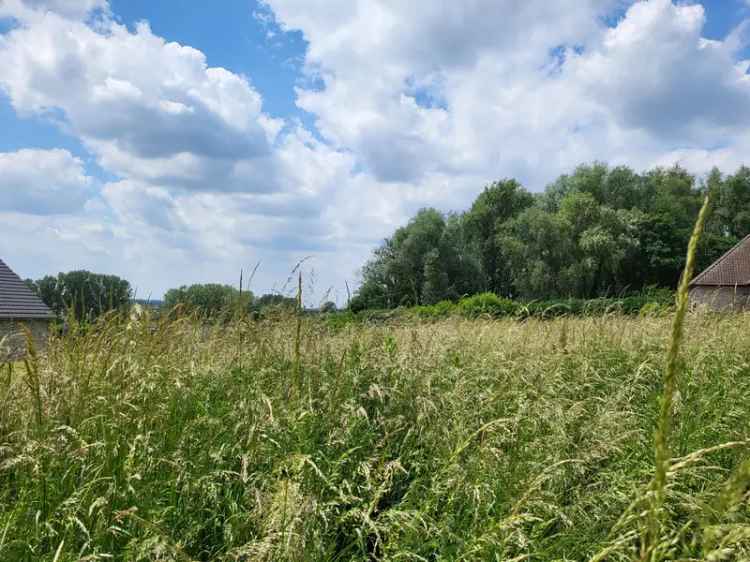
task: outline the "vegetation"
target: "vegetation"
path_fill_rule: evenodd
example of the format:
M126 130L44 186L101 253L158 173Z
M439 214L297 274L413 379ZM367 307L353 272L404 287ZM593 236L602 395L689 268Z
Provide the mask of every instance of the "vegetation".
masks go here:
M320 307L320 312L325 313L329 313L336 312L337 308L336 304L332 301L325 301Z
M296 299L279 294L265 294L257 298L248 289L241 292L232 286L216 284L197 284L189 286L183 286L177 289L171 289L165 294L164 306L168 311L179 305L185 310L196 313L203 317L226 317L239 312L252 312L256 314L271 310L293 310L297 305Z
M0 559L18 561L140 561L547 560L750 560L750 399L750 359L744 314L687 314L687 285L698 259L703 227L711 238L707 195L689 239L686 266L672 310L669 290L652 289L625 297L518 302L491 291L401 310L408 322L376 322L368 310L352 322L353 312L307 315L270 296L281 315L244 314L261 300L208 286L229 299L198 301L152 317L150 309L119 310L79 324L73 317L67 335L54 337L45 355L37 355L29 333L29 356L22 368L4 367L0 384ZM432 265L422 270L422 298L450 277L432 275ZM417 257L428 239L408 234L400 247ZM235 297L239 314L216 316L206 301L229 311ZM440 224L440 214L424 213L426 232ZM516 283L500 272L492 283ZM477 221L471 228L484 229L490 222ZM443 223L441 238L456 218Z
M592 299L577 299L573 298L526 301L516 301L500 297L490 292L464 297L456 301L444 300L432 305L423 305L390 310L386 309L353 309L338 314L337 319L344 317L366 321L382 318L394 318L398 317L411 318L444 318L452 316L460 316L468 318L484 317L543 318L577 315L600 315L615 312L626 314L658 314L668 312L674 303L674 294L671 290L651 288L638 294L631 294L621 297L603 297Z
M93 273L85 270L78 270L59 274L55 276L48 275L36 281L32 280L26 280L27 285L41 298L49 308L59 316L72 314L79 320L92 320L107 312L127 306L133 294L129 282L116 276Z
M191 317L152 317L110 315L84 331L74 324L66 337L53 340L47 353L0 379L0 559L17 561L150 560L540 560L634 560L651 538L642 534L654 464L653 433L660 415L661 375L672 319L667 316L606 315L527 321L451 318L423 323L348 324L331 330L323 317L206 323ZM748 513L742 472L750 443L750 360L744 316L687 316L680 376L676 378L669 445L672 451L653 558L735 560L750 557Z
M674 289L685 264L684 251L704 195L710 187L716 194L714 209L708 220L696 255L696 269L701 270L750 232L750 169L744 168L725 178L717 169L701 182L681 168L655 169L639 175L627 167L608 168L604 163L578 167L573 174L561 176L540 194L531 194L514 180L499 181L487 186L466 212L445 215L434 209L424 209L380 245L362 271L362 284L351 305L356 310L434 304L443 300L455 301L464 296L491 292L504 299L543 300L562 298L593 298L640 292L650 286Z
M253 294L247 290L242 293L236 288L231 286L218 284L195 284L190 286L185 286L167 291L164 298L164 305L167 309L171 309L178 305L182 306L206 316L211 316L224 313L228 310L249 309L253 301Z
M26 283L58 317L73 315L77 321L90 322L108 312L127 309L134 303L142 307L171 310L178 306L185 312L195 313L205 318L230 316L237 313L253 312L257 314L272 309L287 310L296 308L297 299L277 294L265 294L256 298L251 291L244 289L241 294L237 288L227 285L209 283L184 286L167 291L163 300L135 299L129 282L116 276L99 274L81 270L44 277L36 281L27 278ZM335 303L325 303L325 311L330 312L336 310Z
M260 312L266 310L273 309L281 311L289 311L295 309L297 306L297 299L293 297L289 297L276 293L271 294L265 294L253 301L252 310L256 312Z

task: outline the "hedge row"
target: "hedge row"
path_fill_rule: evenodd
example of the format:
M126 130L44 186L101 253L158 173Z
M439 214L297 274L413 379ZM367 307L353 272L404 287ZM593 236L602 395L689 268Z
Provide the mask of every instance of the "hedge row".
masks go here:
M561 316L593 316L611 313L630 315L659 315L670 311L674 302L674 292L664 289L653 289L642 293L620 297L588 299L559 299L551 300L519 301L503 298L488 292L462 298L456 302L446 300L435 304L387 310L366 310L355 313L345 311L331 315L328 321L334 324L343 324L353 321L383 321L414 318L434 319L454 316L470 318L487 317L498 318L505 317L520 318L549 318Z
M419 306L412 309L416 315L424 317L441 317L455 315L470 317L488 316L497 317L540 317L545 318L566 315L598 315L610 313L631 314L655 314L668 311L674 301L673 292L666 290L658 290L645 293L615 298L541 300L524 302L502 298L492 293L484 293L464 298L456 302L445 301L429 306Z

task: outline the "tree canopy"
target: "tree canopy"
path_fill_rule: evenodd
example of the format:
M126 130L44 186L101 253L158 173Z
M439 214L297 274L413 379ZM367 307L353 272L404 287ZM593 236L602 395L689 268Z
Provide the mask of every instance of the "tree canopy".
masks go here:
M129 304L132 294L130 283L114 275L97 274L84 270L76 270L54 276L49 275L35 281L31 280L25 281L29 286L53 312L60 316L71 313L79 320L93 320L105 312L123 307Z
M488 290L502 297L529 299L568 297L587 298L639 291L649 286L675 287L684 264L685 249L702 199L709 188L715 193L714 206L699 251L699 267L706 267L750 231L750 169L744 167L728 177L716 170L700 181L681 167L657 168L639 174L624 165L612 168L602 163L579 166L572 174L561 176L540 193L532 194L512 178L486 185L466 212L445 214L433 208L423 209L375 249L370 260L362 267L362 283L352 302L352 309L379 308L432 303Z
M192 311L196 311L204 315L211 316L229 311L243 309L248 311L253 301L253 294L248 291L243 291L241 295L237 288L227 285L211 283L207 284L197 284L171 289L164 296L164 306L169 309L181 305Z
M294 309L297 305L296 299L279 294L271 293L255 297L251 291L243 290L241 294L237 288L227 285L208 283L210 284L197 284L171 289L165 294L164 307L170 309L180 305L190 311L195 311L206 316L215 316L221 314L239 312L258 312L269 309Z

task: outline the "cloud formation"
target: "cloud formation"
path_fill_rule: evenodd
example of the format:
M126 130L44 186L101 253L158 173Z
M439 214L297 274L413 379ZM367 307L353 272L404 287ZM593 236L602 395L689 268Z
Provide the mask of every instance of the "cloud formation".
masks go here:
M747 61L741 60L748 25L742 22L722 41L703 38L707 12L700 4L669 1L580 0L572 10L569 0L477 0L447 4L424 0L265 0L264 24L274 41L283 41L285 31L300 30L309 44L296 96L299 107L313 116L315 131L305 127L293 116L273 118L264 111L262 98L249 77L211 65L202 52L155 35L145 22L130 29L116 22L104 0L3 0L0 15L15 17L18 25L0 37L0 86L19 115L47 118L78 139L107 174L107 180L92 183L80 161L64 151L5 156L17 189L0 189L0 216L20 234L0 250L24 257L32 227L43 242L60 253L49 264L68 256L70 265L117 271L156 292L191 281L233 281L240 266L263 261L257 282L267 288L284 279L294 262L307 255L315 255L321 286L343 285L380 239L388 235L421 206L464 209L487 181L514 176L534 191L580 163L596 160L642 168L679 163L700 174L717 164L728 173L742 163L750 147L750 85ZM27 170L22 158L48 162L43 172Z
M108 12L109 8L107 0L4 0L0 5L0 17L12 17L19 20L26 21L35 19L49 12L71 19L83 19L97 9Z
M0 49L4 62L0 67L0 83L19 114L49 116L82 141L98 158L103 167L123 177L169 183L177 187L223 191L266 191L276 189L271 146L281 125L262 113L260 96L245 78L221 68L208 67L203 53L190 47L168 42L154 35L146 23L138 24L134 32L108 18L100 19L96 26L69 19L49 10L22 21L20 26L0 38Z
M580 85L602 106L608 107L617 123L626 128L643 129L661 139L674 142L700 143L742 132L750 121L750 78L747 74L750 61L736 59L737 52L744 42L745 24L741 24L725 41L711 41L700 37L707 16L701 5L676 5L668 0L653 0L634 4L618 27L607 30L601 43L594 52L573 58L568 65L569 79Z
M85 172L83 162L66 150L60 149L47 150L31 149L23 149L15 152L0 153L0 211L11 211L24 214L39 215L67 214L81 211L85 202L91 195L92 179Z
M648 166L650 155L717 142L728 134L742 136L750 105L747 62L735 60L742 34L735 33L724 41L708 41L700 37L706 14L701 5L678 5L666 0L633 3L613 28L603 22L621 2L579 2L572 10L569 1L550 0L523 2L476 2L452 4L450 8L428 1L411 3L370 1L321 5L297 0L267 0L284 29L300 29L311 44L306 60L308 71L320 77L325 87L299 90L299 106L316 115L321 133L335 145L352 150L362 165L380 181L428 182L430 172L457 175L473 173L489 178L500 175L514 175L538 188L558 173L584 160L603 159Z

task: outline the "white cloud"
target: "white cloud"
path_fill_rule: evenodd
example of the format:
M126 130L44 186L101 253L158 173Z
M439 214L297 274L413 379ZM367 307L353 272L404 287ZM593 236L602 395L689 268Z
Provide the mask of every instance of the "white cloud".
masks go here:
M71 21L49 11L0 38L0 84L20 115L47 115L59 119L64 127L83 141L99 159L103 167L123 177L162 182L190 189L237 191L260 191L277 189L270 150L280 125L262 113L261 98L245 78L221 68L208 67L204 55L193 48L167 42L153 34L146 23L139 24L134 33L109 19L104 19L96 29L80 21Z
M738 35L734 35L726 42L705 40L700 36L705 20L705 9L699 5L674 5L668 0L652 0L647 3L639 3L630 8L624 20L615 28L607 31L601 46L592 53L572 58L566 69L572 81L599 103L610 109L618 123L625 128L642 128L657 137L678 142L710 143L731 133L745 129L750 121L750 79L747 75L748 61L735 60Z
M123 180L105 185L102 191L103 198L109 206L116 214L122 224L126 224L134 226L149 226L168 231L178 231L183 229L180 218L176 211L173 199L168 190L158 187L138 183L131 180Z
M35 19L49 12L71 19L82 19L96 10L109 11L108 0L1 0L0 5L0 17L11 17L23 20Z
M340 284L365 260L373 246L423 205L457 210L466 207L485 183L503 177L516 177L533 191L580 163L596 159L641 168L678 162L699 174L717 163L727 172L742 163L750 145L747 63L737 57L747 42L744 23L721 42L702 38L706 15L702 6L666 0L580 0L572 10L569 0L477 0L448 3L425 0L270 0L259 16L276 41L284 39L281 30L301 30L309 44L304 66L310 86L297 89L298 105L313 115L322 139L292 120L271 120L249 78L209 65L201 51L157 37L144 23L131 32L108 17L105 2L69 3L59 16L60 1L13 3L20 26L0 37L0 83L19 114L50 118L82 141L105 170L116 176L75 216L22 219L18 202L5 206L4 220L16 226L13 242L0 251L32 256L41 242L56 252L48 261L55 264L70 255L67 268L82 266L118 271L157 292L178 284L199 281L234 282L240 267L263 261L255 282L264 289L283 281L298 258L314 255L320 286ZM615 27L608 27L603 17L626 7ZM98 8L96 21L81 21ZM32 249L30 228L39 233Z
M725 41L708 42L700 36L705 19L703 7L658 0L633 3L614 29L608 28L601 18L623 2L580 2L572 10L569 2L550 0L519 3L494 1L445 4L429 2L303 2L299 0L267 0L284 29L301 29L310 43L306 68L323 80L325 87L299 90L299 106L316 115L321 132L335 145L353 152L362 166L381 181L403 181L429 186L431 174L464 178L471 175L489 180L499 176L516 176L535 190L582 161L598 159L644 167L667 151L726 142L727 135L742 136L750 110L746 63L735 58L743 33L734 33Z
M497 161L498 143L484 144L486 131L495 131L504 137L508 127L523 127L524 107L518 107L534 89L549 82L545 68L549 63L550 51L561 45L591 42L601 32L599 20L617 2L581 1L571 10L569 2L558 0L537 0L520 3L491 1L456 3L377 1L304 2L296 0L268 0L284 28L301 29L310 43L307 59L308 71L321 77L325 88L299 91L299 105L316 116L319 130L337 146L352 150L366 169L383 181L419 181L430 172L456 174L491 172L487 161Z
M0 153L0 211L13 211L26 214L43 215L79 212L90 195L91 178L86 175L82 161L66 150L58 149L49 150L23 149L15 152Z

